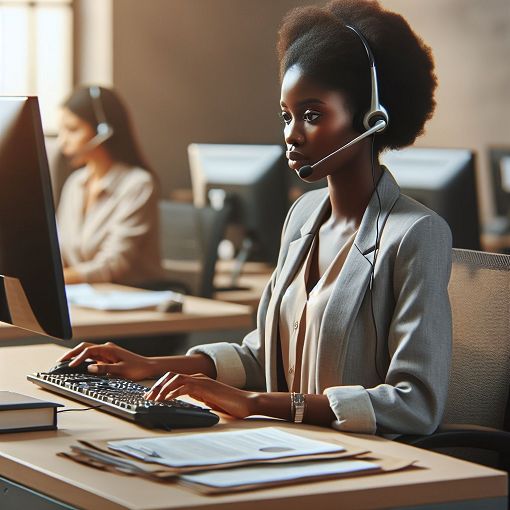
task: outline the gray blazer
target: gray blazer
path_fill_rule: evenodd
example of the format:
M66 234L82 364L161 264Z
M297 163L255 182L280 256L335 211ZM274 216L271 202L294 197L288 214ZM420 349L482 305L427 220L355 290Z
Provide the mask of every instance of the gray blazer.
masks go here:
M391 174L386 169L378 184L381 211L379 219L379 246L371 292L370 287L376 239L376 222L379 212L379 200L375 193L365 212L353 245L338 278L323 317L318 343L315 391L327 395L336 419L331 426L343 431L370 433L431 433L440 423L446 399L451 351L451 313L447 289L451 267L451 234L446 222L431 210L402 194ZM279 309L282 297L303 261L330 205L326 189L307 192L292 207L285 222L277 267L262 296L258 311L257 329L248 334L240 345L225 342L195 347L188 352L202 352L210 356L215 363L219 380L241 388L277 391L277 357Z

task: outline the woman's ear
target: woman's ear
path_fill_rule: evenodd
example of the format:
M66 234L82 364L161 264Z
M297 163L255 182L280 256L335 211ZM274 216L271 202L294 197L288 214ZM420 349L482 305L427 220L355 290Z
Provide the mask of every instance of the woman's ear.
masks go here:
M356 132L361 134L362 133L366 131L366 130L363 123L364 117L364 113L357 112L353 114L353 128Z

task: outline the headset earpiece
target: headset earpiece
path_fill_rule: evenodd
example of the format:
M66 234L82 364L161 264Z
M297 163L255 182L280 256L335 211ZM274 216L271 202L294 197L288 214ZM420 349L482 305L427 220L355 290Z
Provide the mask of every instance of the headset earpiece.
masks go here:
M385 109L380 104L378 109L374 111L372 110L366 113L363 120L363 126L367 129L371 128L379 121L385 121L385 127L379 131L379 133L383 132L386 128L388 124L388 115Z

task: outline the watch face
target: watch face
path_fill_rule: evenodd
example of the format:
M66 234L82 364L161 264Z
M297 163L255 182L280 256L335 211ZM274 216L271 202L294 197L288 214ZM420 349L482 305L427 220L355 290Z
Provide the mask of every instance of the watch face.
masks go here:
M305 406L305 396L302 394L298 394L294 393L292 396L293 400L294 414L294 423L301 423L303 419L304 412Z
M303 405L305 401L304 395L302 394L295 394L294 397L294 401L295 405Z

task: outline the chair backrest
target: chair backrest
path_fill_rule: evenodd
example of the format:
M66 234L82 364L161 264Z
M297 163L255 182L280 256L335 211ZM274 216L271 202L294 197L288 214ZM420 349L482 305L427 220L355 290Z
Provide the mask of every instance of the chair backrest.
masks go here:
M453 356L448 401L443 423L473 424L504 429L505 411L508 405L510 381L510 255L505 255L458 249L454 249L452 273L449 285L449 295L452 308L453 324Z
M228 212L227 210L216 210L209 207L195 207L193 204L164 200L159 202L161 233L162 257L169 281L182 283L191 294L204 297L212 297L214 290L213 284L218 246L224 234Z

